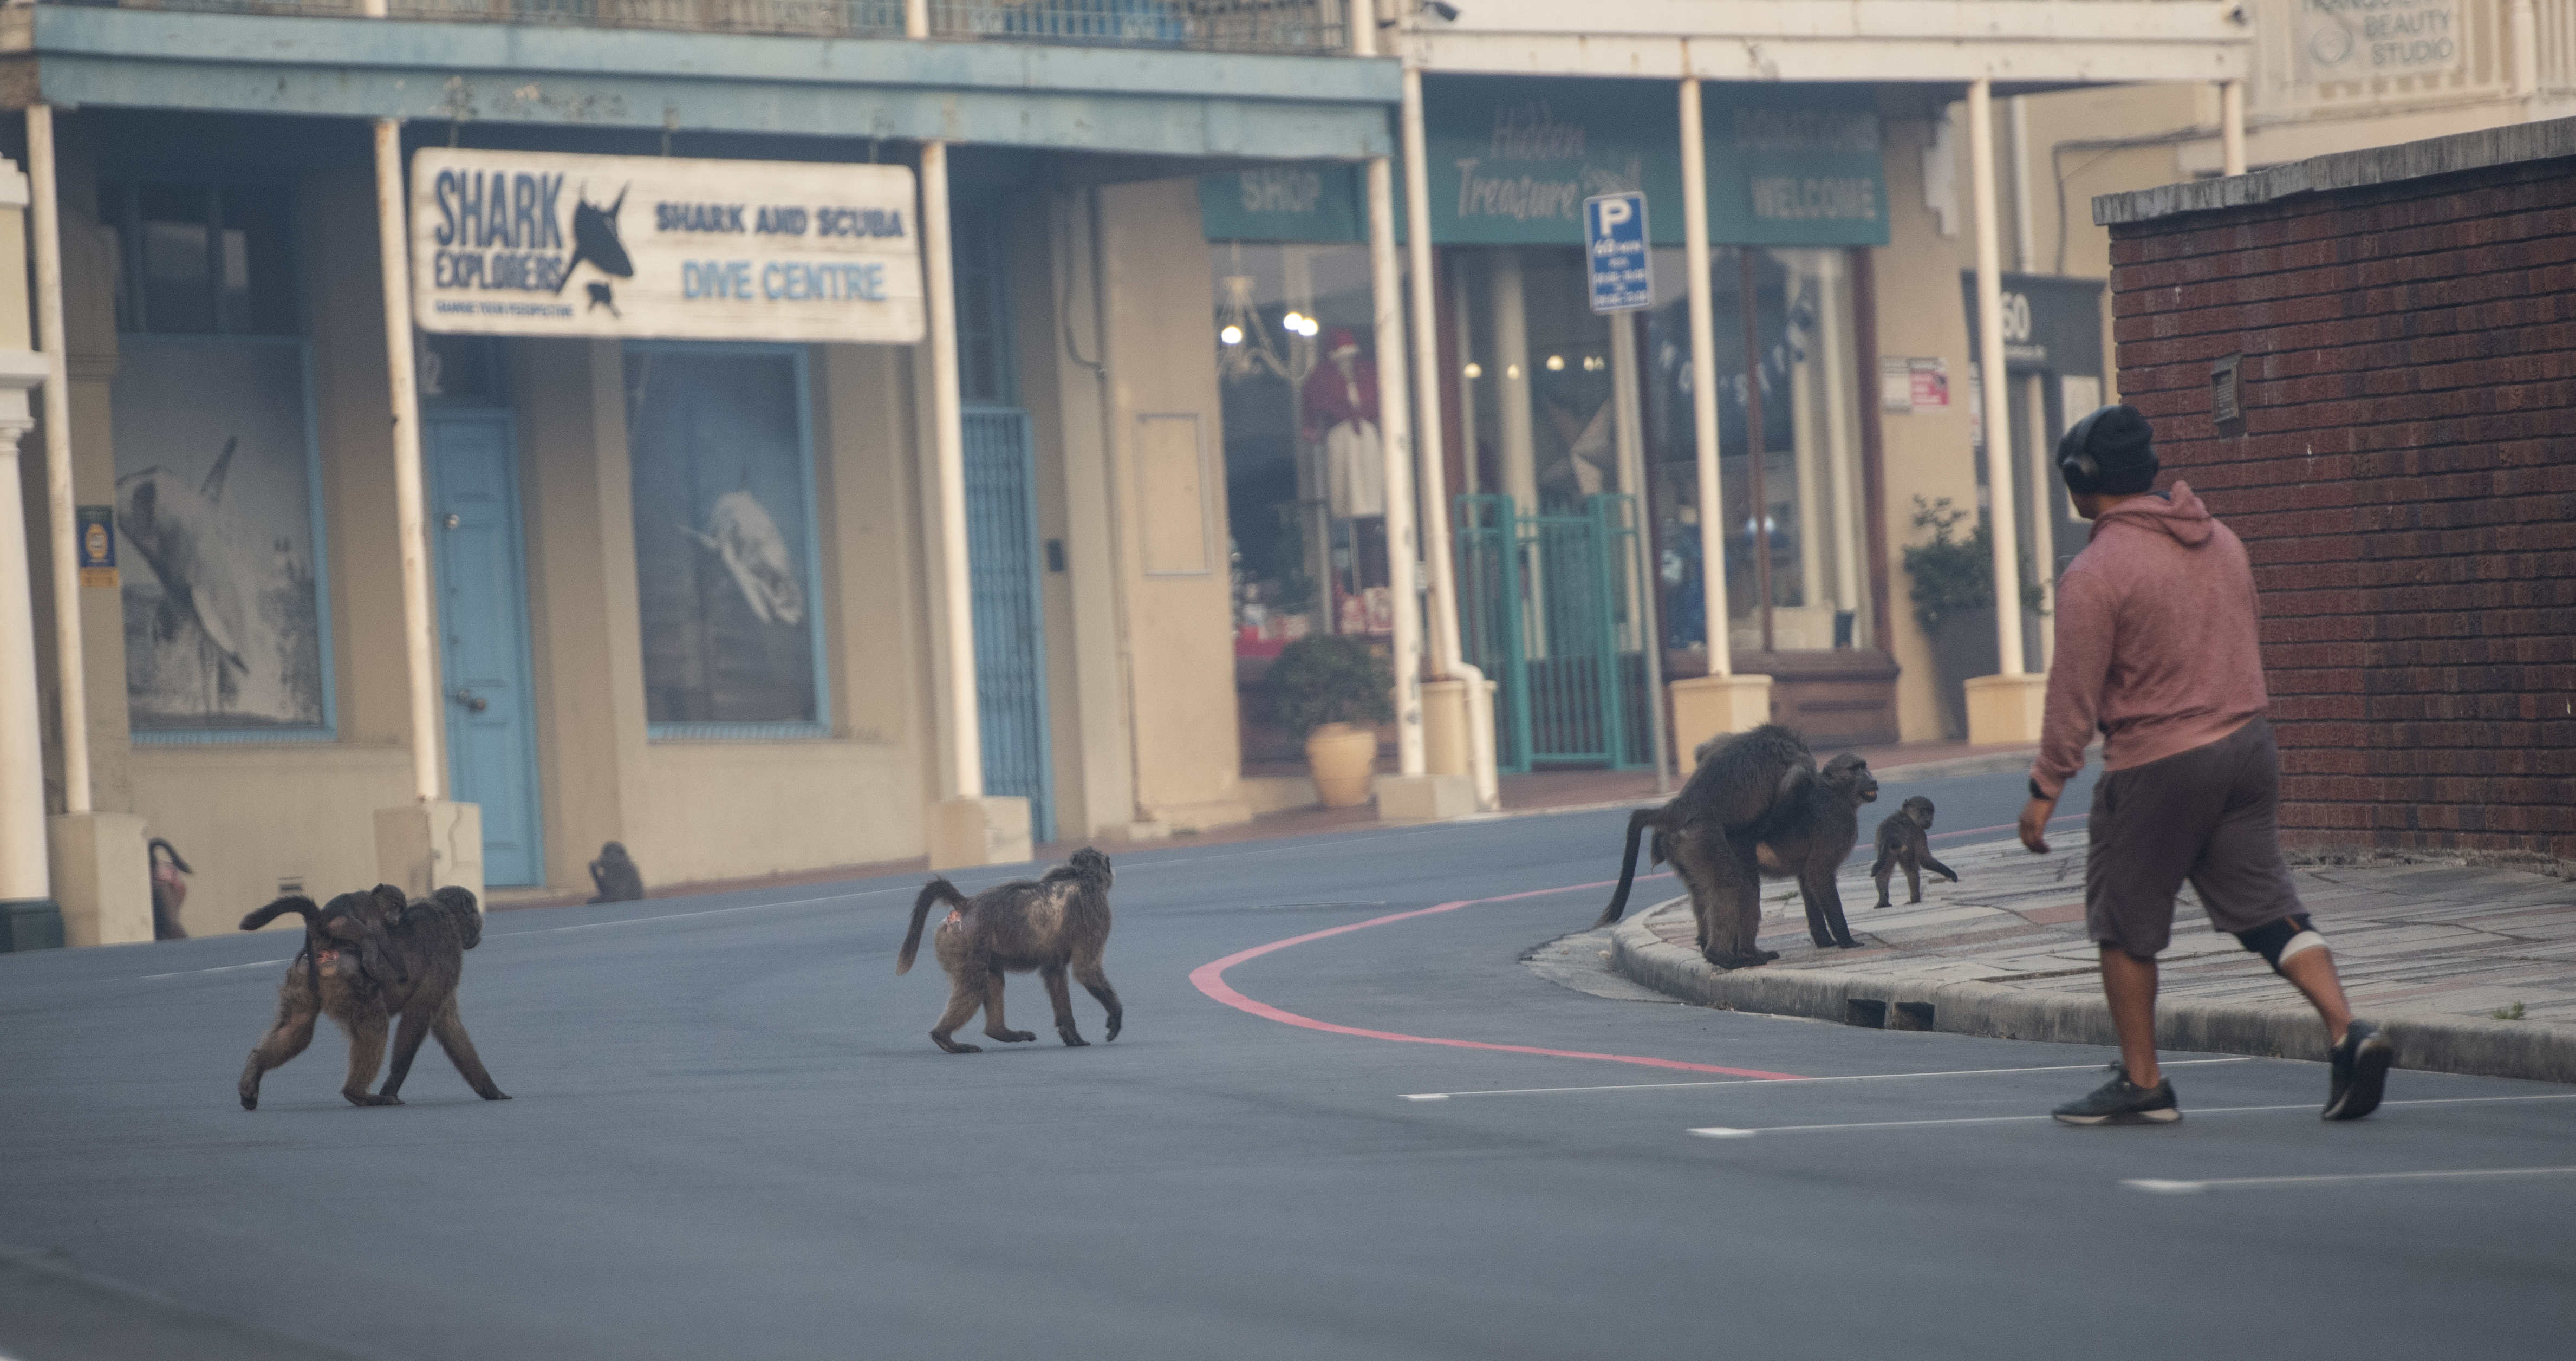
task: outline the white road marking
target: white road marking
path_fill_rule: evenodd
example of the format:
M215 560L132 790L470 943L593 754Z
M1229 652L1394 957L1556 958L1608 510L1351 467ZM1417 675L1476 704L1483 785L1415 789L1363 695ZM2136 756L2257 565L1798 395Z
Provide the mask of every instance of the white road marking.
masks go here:
M2172 1195L2204 1193L2217 1188L2485 1177L2540 1177L2576 1175L2576 1167L2548 1167L2540 1168L2470 1169L2193 1180L2123 1179L2119 1185L2146 1193Z
M1687 1133L1705 1138L1743 1138L1766 1133L1806 1132L2049 1121L2054 1117L2043 1114L2008 1116L1746 1128L1718 1127L1691 1128ZM2419 1099L2383 1102L2383 1107L2562 1100L2576 1100L2576 1093L2527 1096ZM2185 1109L2185 1119L2206 1115L2315 1109L2315 1102L2286 1105Z
M260 967L289 962L290 957L275 959L254 961L247 963L141 976L140 981L148 981L200 974L207 974Z
M2071 1065L1855 1075L1638 1084L1626 1084L1528 1089L1507 1089L1405 1094L1402 1099L1413 1101L1440 1101L1457 1097L1662 1090L1736 1086L1769 1087L1832 1082L1853 1082L1960 1076L2102 1070L2102 1063ZM2253 1062L2254 1057L2233 1057L2212 1059L2167 1061L2161 1067L2191 1066Z

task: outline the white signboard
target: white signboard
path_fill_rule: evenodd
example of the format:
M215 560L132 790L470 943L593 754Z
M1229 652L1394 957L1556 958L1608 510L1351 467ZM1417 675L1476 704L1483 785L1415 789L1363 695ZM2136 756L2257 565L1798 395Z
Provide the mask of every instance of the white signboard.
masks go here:
M924 294L916 231L914 173L909 167L610 156L430 148L413 156L411 220L415 320L426 331L487 334L910 344L924 334Z
M2295 0L2298 78L2307 84L2448 72L2460 63L2461 41L2456 0Z

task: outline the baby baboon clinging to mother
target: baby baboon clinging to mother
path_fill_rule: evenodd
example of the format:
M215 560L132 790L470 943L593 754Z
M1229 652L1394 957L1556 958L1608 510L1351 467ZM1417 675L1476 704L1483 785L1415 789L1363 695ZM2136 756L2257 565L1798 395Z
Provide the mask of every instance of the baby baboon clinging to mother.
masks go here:
M341 894L319 909L305 896L284 897L243 918L242 930L255 930L284 914L303 916L307 938L281 986L277 1021L248 1057L238 1090L243 1109L256 1110L263 1074L288 1062L310 1044L317 1016L328 1014L350 1038L350 1062L342 1093L353 1105L401 1105L398 1094L422 1040L432 1033L474 1091L487 1100L508 1100L489 1076L459 1018L456 999L462 953L479 943L481 920L473 893L458 887L441 888L427 901L406 903L401 889L384 883L367 892ZM388 1025L393 1016L401 1016L391 1067L379 1092L366 1090L384 1057Z
M1123 1008L1102 967L1103 953L1112 922L1108 893L1113 881L1109 858L1087 846L1035 882L1012 880L968 899L944 878L933 878L918 895L898 960L897 974L906 973L914 962L930 907L943 902L952 909L934 933L934 952L953 986L948 1005L929 1035L940 1048L951 1053L980 1053L980 1046L953 1042L951 1035L982 1008L987 1037L1007 1043L1034 1041L1035 1033L1008 1029L1004 1014L1004 974L1037 971L1048 989L1058 1036L1067 1047L1084 1046L1071 1010L1068 971L1106 1008L1106 1039L1114 1041L1122 1030Z
M1930 799L1917 796L1906 799L1895 814L1882 821L1876 832L1876 859L1871 872L1878 891L1875 909L1890 906L1889 886L1893 872L1901 866L1909 886L1909 905L1921 902L1920 875L1923 869L1938 873L1957 883L1957 874L1930 854L1927 833L1934 820L1934 805Z
M1701 952L1710 962L1729 969L1759 965L1778 956L1757 948L1761 877L1799 877L1818 944L1851 944L1830 873L1857 840L1857 804L1874 799L1877 785L1858 756L1839 756L1820 774L1804 741L1789 729L1767 724L1745 733L1713 739L1699 748L1697 767L1681 792L1665 805L1632 814L1617 891L1595 924L1606 925L1621 917L1631 889L1642 834L1652 832L1653 863L1671 859L1691 898ZM1839 828L1840 846L1824 858Z

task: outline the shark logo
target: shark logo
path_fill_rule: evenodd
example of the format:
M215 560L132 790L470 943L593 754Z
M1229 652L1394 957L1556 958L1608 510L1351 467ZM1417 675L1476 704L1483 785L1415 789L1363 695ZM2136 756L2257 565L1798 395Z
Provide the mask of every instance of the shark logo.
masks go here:
M615 201L603 208L590 203L585 196L577 203L572 216L572 232L575 248L565 266L557 293L585 259L605 274L621 279L634 277L634 267L620 240L617 221L627 191L622 188ZM614 305L612 284L594 281L585 288L592 307L607 306L613 315L620 315Z

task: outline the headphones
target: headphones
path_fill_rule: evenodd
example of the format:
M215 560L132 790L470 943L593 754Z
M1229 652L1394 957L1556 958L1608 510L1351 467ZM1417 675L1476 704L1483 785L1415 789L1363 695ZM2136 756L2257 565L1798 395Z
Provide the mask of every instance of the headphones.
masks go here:
M2102 474L2099 464L2089 448L2089 435L2097 421L2113 407L2103 406L2081 418L2063 438L2059 447L2058 467L2067 487L2073 492L2091 494L2100 491Z

